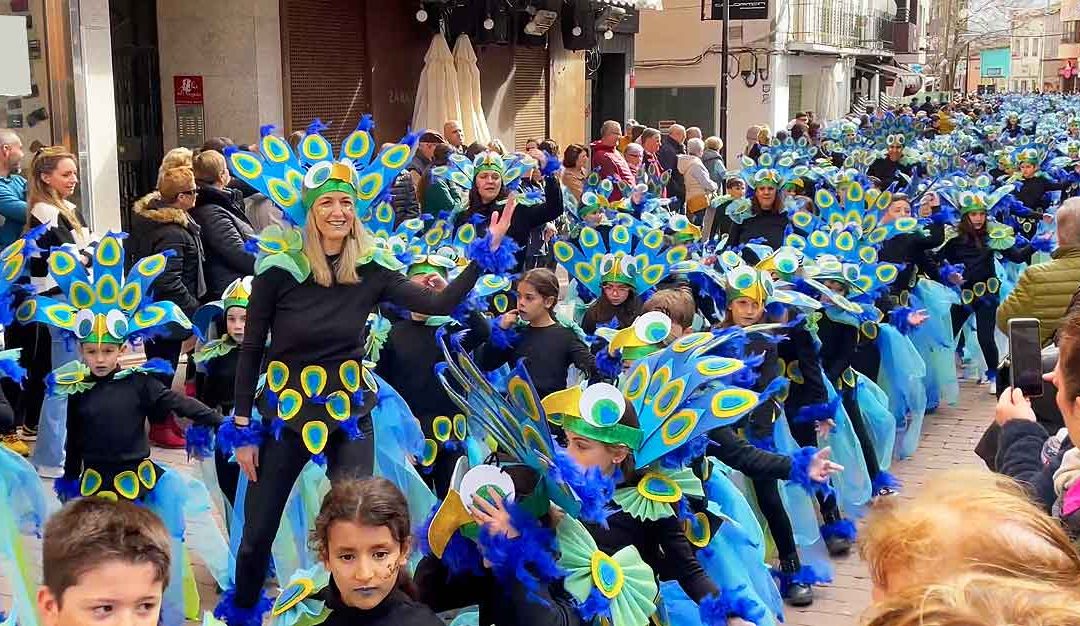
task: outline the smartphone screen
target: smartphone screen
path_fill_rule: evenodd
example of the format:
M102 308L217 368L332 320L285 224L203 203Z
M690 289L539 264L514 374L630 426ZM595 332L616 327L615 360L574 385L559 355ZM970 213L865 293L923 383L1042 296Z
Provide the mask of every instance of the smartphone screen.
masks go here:
M1043 389L1041 348L1040 339L1040 322L1033 318L1019 318L1010 320L1008 324L1008 333L1011 365L1010 370L1010 386L1020 389L1026 398L1041 397Z

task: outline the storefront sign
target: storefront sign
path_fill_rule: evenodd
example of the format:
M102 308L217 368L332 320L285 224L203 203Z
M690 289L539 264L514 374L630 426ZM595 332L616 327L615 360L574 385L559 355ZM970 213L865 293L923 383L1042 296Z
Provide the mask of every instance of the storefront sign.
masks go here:
M205 141L205 125L203 77L195 75L174 76L174 97L176 112L177 140L180 147L199 148Z
M0 73L0 96L25 96L31 93L31 80L29 47L27 35L27 20L25 16L13 16L5 15L0 17L0 58L4 58L4 68Z
M703 0L702 15L702 20L723 20L725 1L728 5L729 20L768 20L768 0Z

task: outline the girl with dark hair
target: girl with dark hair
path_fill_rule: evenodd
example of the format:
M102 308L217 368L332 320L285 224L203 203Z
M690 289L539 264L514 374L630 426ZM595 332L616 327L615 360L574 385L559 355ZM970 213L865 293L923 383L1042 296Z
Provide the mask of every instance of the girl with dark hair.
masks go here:
M958 334L971 316L975 315L977 336L986 366L986 379L992 393L996 393L996 371L999 361L998 349L994 337L996 312L1000 299L999 293L1001 285L996 273L995 258L999 253L1006 259L1016 263L1028 263L1033 252L1032 245L1017 245L1011 228L990 221L984 208L986 203L959 207L962 215L957 227L958 235L947 241L937 254L943 265L940 274L942 281L960 291L961 302L952 306L953 333Z
M517 306L500 317L493 326L491 339L477 348L476 361L484 370L494 370L505 364L513 364L524 357L530 375L541 396L565 388L569 366L574 365L593 381L598 377L595 361L577 328L564 325L557 319L554 309L559 297L559 284L555 273L543 267L527 271L519 281L517 289Z
M575 201L580 202L584 188L584 184L589 172L589 155L585 146L578 144L571 144L565 150L562 161L563 171L561 178L562 183L571 193L574 197Z
M281 626L291 626L302 620L307 624L382 626L440 626L444 623L427 607L415 600L416 591L407 570L408 560L412 547L411 525L406 498L394 484L382 478L346 479L333 483L323 502L310 535L310 546L328 572L310 578L308 571L297 572L296 580L283 589L274 607L274 615ZM313 619L302 610L309 599L323 604L323 610ZM311 578L324 585L322 589L314 589Z

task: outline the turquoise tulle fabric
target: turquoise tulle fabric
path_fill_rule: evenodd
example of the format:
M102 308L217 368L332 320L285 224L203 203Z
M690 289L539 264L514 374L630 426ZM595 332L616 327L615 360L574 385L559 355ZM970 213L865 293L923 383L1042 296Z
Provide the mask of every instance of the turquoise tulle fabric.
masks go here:
M188 489L184 479L174 470L167 469L161 474L154 488L145 497L143 503L161 519L170 536L171 548L170 581L164 592L161 609L160 622L163 626L182 626L185 621L184 578L186 558L184 552L185 527L184 504Z
M925 389L926 365L910 339L889 324L880 324L877 343L881 356L881 366L877 382L884 395L889 410L894 419L893 426L897 433L896 456L901 459L911 457L918 445L927 404L927 398ZM888 464L881 464L882 470L888 469ZM862 397L860 391L860 406L865 407L861 402ZM878 456L883 455L879 449Z
M858 517L871 498L873 489L863 453L849 417L842 402L838 402L834 420L835 424L824 443L832 449L832 459L844 467L844 471L834 476L831 483L836 491L838 502L842 511L849 516ZM836 399L838 393L830 380L823 376L830 403Z
M928 319L913 331L910 338L923 360L927 371L924 380L926 394L927 410L933 410L943 404L954 405L958 402L959 394L955 360L956 342L952 332L951 307L959 302L958 294L936 281L923 279L918 281L911 294L910 304L913 309L926 311Z
M36 581L31 572L22 537L24 535L41 537L43 523L53 507L35 470L25 459L0 445L0 575L7 583L7 587L13 601L6 623L22 626L38 626L39 618L36 609Z
M891 464L895 442L897 437L897 422L889 407L889 398L880 386L861 373L857 373L856 392L856 399L862 418L865 422L872 441L877 462L882 470L888 470Z
M764 626L783 619L783 602L775 581L765 562L766 551L764 534L750 505L743 494L727 475L731 470L715 459L709 458L713 470L705 486L709 511L724 520L715 533L709 545L697 553L698 560L713 580L727 588L745 587L745 595L767 609L767 620L757 626Z

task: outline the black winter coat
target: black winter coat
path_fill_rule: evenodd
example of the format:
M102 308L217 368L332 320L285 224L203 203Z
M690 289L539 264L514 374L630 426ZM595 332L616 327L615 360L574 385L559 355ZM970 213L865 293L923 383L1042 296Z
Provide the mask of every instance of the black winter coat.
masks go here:
M416 190L410 171L406 170L399 173L395 179L390 189L391 203L395 216L395 227L404 221L410 219L420 217L421 213Z
M154 282L152 286L156 300L166 300L176 303L189 318L200 304L199 299L206 289L202 271L203 253L199 226L183 210L166 206L159 206L160 198L156 192L136 201L131 218L130 237L127 243L129 266L139 259L171 249L175 254L167 259L165 270Z
M763 238L766 244L775 249L783 245L786 231L789 225L789 220L786 213L774 212L761 212L749 217L740 224L735 222L731 228L728 243L728 247L743 245L757 238ZM777 203L781 202L778 196Z
M668 198L677 198L685 200L686 195L685 182L683 175L678 171L678 155L686 153L684 147L669 136L664 136L661 147L658 153L658 157L662 170L671 172L671 176L667 188Z
M1050 512L1057 498L1054 486L1053 475L1059 468L1064 452L1073 447L1071 441L1066 438L1057 457L1044 464L1041 457L1043 446L1049 436L1043 426L1035 422L1019 419L1014 419L1007 422L1001 427L995 464L998 472L1013 479L1022 484L1036 504L1046 512Z
M990 247L987 236L983 237L981 247L973 238L960 234L946 242L944 246L938 251L938 258L951 264L963 264L963 288L971 288L973 284L996 277L996 271L994 265L995 255L997 251ZM1005 258L1016 263L1029 262L1033 251L1030 245L1017 246L1000 251Z
M199 189L195 207L189 213L200 228L202 244L205 255L204 273L206 282L206 292L200 301L205 302L219 299L222 293L229 284L238 278L253 274L255 257L243 249L245 242L256 235L245 215L241 193L237 190L228 189L222 190L213 187L205 186Z

